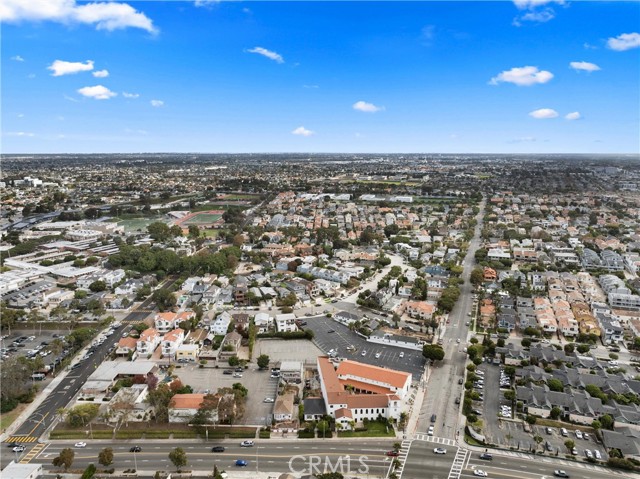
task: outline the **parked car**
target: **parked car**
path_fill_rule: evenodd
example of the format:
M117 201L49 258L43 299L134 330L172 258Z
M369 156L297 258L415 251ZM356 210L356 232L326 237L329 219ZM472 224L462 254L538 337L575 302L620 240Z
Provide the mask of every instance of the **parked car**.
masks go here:
M601 460L602 458L602 456L599 450L595 449L597 450L594 450L594 454L596 459Z
M400 352L399 354L399 358L404 358L404 352Z
M211 451L214 452L223 452L225 451L225 447L223 446L214 446Z
M240 447L253 447L254 445L254 441L250 440L245 440L240 443Z

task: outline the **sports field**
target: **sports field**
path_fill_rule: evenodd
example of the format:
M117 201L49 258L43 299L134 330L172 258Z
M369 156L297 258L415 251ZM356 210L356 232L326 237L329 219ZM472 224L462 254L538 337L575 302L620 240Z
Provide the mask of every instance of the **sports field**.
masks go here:
M124 227L125 232L129 233L141 231L146 232L147 226L157 220L152 218L133 218L119 221L117 225Z
M187 226L191 225L204 226L219 224L222 220L222 218L224 211L218 210L211 210L207 211L197 212L188 215L181 219L176 223L182 226Z

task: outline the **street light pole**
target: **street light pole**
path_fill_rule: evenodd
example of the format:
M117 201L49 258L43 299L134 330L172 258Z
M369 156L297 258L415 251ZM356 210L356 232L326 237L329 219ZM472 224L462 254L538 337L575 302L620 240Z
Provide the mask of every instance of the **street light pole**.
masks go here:
M135 448L133 452L134 458L134 467L137 473L137 462L136 453L137 455Z

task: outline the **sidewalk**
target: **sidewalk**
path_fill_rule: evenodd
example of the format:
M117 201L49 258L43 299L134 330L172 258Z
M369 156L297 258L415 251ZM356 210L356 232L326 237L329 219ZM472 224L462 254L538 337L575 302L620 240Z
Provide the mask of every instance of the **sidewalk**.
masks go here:
M425 398L427 385L430 377L431 369L428 365L419 381L415 398L409 414L409 419L406 426L404 436L409 437L414 437L417 431L418 422L424 399ZM403 438L400 432L398 432L399 438Z
M67 376L69 372L66 369L57 376L48 384L44 390L39 392L34 400L27 407L0 436L0 442L4 442L9 437L14 434L16 430L20 427L27 418L33 414L42 403Z

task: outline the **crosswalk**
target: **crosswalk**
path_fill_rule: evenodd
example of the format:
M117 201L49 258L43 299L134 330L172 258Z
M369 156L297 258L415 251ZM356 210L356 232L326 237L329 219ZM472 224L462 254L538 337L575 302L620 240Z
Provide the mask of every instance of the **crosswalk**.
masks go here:
M391 465L387 474L388 478L393 471L397 476L397 477L401 478L402 474L412 441L410 440L403 440L401 443L401 447L399 451L397 458L400 464L394 471L393 466L393 460Z
M27 464L37 456L47 445L46 443L38 443L20 460L20 464Z
M449 473L448 479L459 479L464 467L469 451L465 449L457 448L453 463Z
M447 438L432 436L430 436L424 433L416 433L415 440L430 442L437 444L440 444L448 446L453 446L457 444L454 440Z
M5 440L5 442L12 443L31 443L36 442L38 438L34 436L10 436L9 438Z

